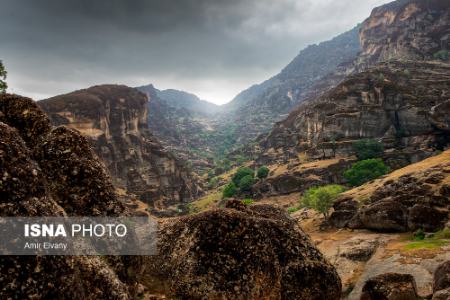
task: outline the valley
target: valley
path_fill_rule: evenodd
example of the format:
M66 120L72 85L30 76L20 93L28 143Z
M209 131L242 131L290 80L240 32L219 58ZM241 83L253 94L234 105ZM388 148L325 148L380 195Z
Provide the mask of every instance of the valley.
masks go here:
M0 210L2 216L145 216L158 222L158 253L152 256L0 256L0 298L13 299L334 299L390 300L450 299L450 2L439 0L398 0L375 8L364 22L330 40L306 47L276 75L239 93L230 103L218 106L188 92L172 89L161 90L151 84L134 87L118 84L102 84L37 101L14 94L0 93Z

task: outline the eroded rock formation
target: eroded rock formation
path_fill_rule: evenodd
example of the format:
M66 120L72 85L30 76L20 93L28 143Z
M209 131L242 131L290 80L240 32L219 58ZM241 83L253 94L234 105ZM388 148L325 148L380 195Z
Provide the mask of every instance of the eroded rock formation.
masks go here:
M49 116L53 124L66 126L77 130L88 139L94 150L107 167L117 186L137 195L144 201L154 208L155 212L171 210L175 211L178 205L184 203L197 196L200 192L198 186L193 180L187 167L166 150L162 146L150 132L147 123L148 110L147 106L148 98L137 90L125 86L111 85L102 85L37 102Z
M312 158L322 158L352 154L352 141L365 138L374 138L383 141L386 148L401 149L403 153L409 153L411 162L432 153L434 149L440 149L449 143L449 132L444 126L450 122L448 113L436 112L436 107L444 107L449 100L450 65L438 63L396 61L388 63L382 63L363 72L352 75L336 87L317 99L303 103L284 121L276 125L268 137L261 143L262 149L269 149L260 156L259 160L264 163L296 157L299 152L307 152ZM283 154L274 156L270 153Z
M376 8L371 15L361 26L360 37L362 51L354 61L326 77L314 88L308 100L290 113L287 119L275 125L270 134L261 140L258 148L253 149L262 164L272 161L284 161L297 156L297 152L308 151L313 158L327 157L338 152L348 155L351 151L350 145L353 140L364 138L374 138L382 140L388 148L407 148L411 162L427 156L427 148L442 148L442 145L448 145L449 103L450 68L449 63L437 58L435 54L442 51L448 54L450 37L449 21L450 15L450 5L447 1L401 0ZM319 93L335 85L340 81L339 85L322 95ZM274 156L270 153L285 153L280 156ZM353 74L346 78L347 73Z
M421 229L427 231L435 231L444 227L450 218L450 149L441 154L403 168L381 178L344 193L334 204L334 211L330 218L330 222L337 227L364 228L379 231L395 232Z

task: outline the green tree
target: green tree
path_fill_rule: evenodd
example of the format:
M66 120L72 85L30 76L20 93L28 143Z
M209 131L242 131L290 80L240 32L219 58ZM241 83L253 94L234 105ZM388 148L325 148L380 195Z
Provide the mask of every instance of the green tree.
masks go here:
M237 186L239 186L241 179L248 175L250 175L253 179L254 175L254 171L251 169L247 167L240 167L233 176L232 178L232 182Z
M223 197L224 198L228 198L232 197L236 194L237 190L236 185L232 182L231 182L225 186L222 193Z
M358 186L364 183L377 178L389 172L389 167L387 167L381 159L368 159L364 160L354 163L352 167L344 172L344 177L346 178L350 185L354 186Z
M7 86L6 80L7 74L7 72L1 60L0 61L0 93L2 93L6 92Z
M239 183L239 187L241 191L250 191L251 189L251 188L255 182L255 180L253 176L251 175L246 175L241 179Z
M269 174L270 171L268 167L264 166L261 166L257 171L257 177L261 179L266 178Z
M445 61L449 59L450 55L450 51L444 49L439 51L435 53L433 54L435 55L433 55L435 59L439 59L443 61Z
M383 154L384 148L382 143L373 139L361 139L363 140L359 140L352 145L354 151L359 160L363 160L368 159L381 157Z
M317 187L313 187L307 190L302 197L301 202L305 207L311 208L323 214L326 220L328 218L329 209L332 207L333 202L338 196L341 192L345 191L345 187L338 185L327 185L325 186Z

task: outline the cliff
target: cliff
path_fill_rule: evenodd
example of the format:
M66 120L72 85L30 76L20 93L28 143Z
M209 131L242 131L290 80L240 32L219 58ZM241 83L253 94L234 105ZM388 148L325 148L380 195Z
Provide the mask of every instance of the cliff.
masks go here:
M214 148L207 136L214 131L214 117L212 113L217 106L212 104L206 105L194 95L189 94L173 90L159 91L151 85L136 88L146 94L148 98L148 124L149 128L156 138L169 150L181 160L188 162L194 171L201 173L213 167L212 157L214 156L213 150Z
M450 50L450 29L448 25L450 22L450 3L447 1L435 0L401 0L384 5L374 9L369 17L362 25L360 32L360 38L362 50L357 60L357 64L361 64L367 66L378 62L392 60L430 60L435 58L434 55L440 51Z
M443 148L450 143L448 127L449 120L448 107L449 103L450 65L431 62L405 62L382 63L363 72L350 76L339 85L320 97L304 103L294 110L286 120L277 124L261 145L264 150L259 158L260 162L265 163L278 160L283 161L296 157L301 152L306 152L310 158L325 158L340 155L346 156L352 154L351 149L352 141L365 138L374 138L383 141L387 149L400 149L405 153L409 153L414 162L413 156Z
M101 85L40 101L39 105L49 116L54 125L64 125L77 130L88 139L94 150L104 163L112 176L116 185L136 194L156 210L176 209L177 205L184 203L197 196L200 191L190 176L188 169L163 147L149 131L147 123L148 112L146 96L134 89L125 86L107 85Z
M346 155L351 154L350 149L352 141L364 138L373 138L382 140L387 148L405 150L412 159L408 163L427 156L426 152L444 148L449 142L448 132L449 86L450 67L445 57L435 53L448 53L450 36L449 27L450 3L443 1L418 1L397 1L374 9L371 15L361 26L360 34L361 52L353 62L325 77L312 91L322 91L339 84L324 94L312 92L307 100L290 113L286 119L276 124L268 135L260 139L260 149L255 149L261 163L273 162L277 160L286 161L305 151L313 158L329 157L340 153Z

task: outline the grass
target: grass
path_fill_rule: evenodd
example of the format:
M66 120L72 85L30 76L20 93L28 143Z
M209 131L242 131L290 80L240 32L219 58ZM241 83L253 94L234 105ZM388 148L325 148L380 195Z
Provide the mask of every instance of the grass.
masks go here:
M299 210L301 208L297 207L289 207L287 210L288 213L291 214Z
M194 213L202 211L206 209L210 206L222 199L222 193L221 191L217 191L213 193L211 193L191 203L189 209L191 213Z
M245 199L241 201L242 203L246 205L250 205L254 203L254 200L250 199Z
M450 244L450 229L447 228L442 230L435 233L431 236L422 240L416 240L409 243L404 246L405 251L406 250L429 249L434 249L442 247Z

